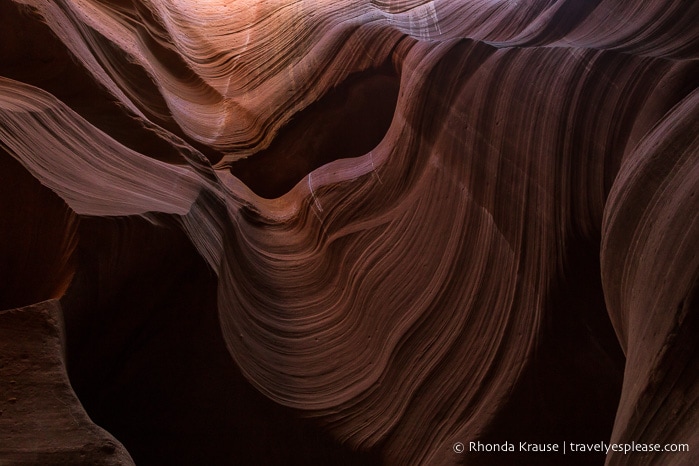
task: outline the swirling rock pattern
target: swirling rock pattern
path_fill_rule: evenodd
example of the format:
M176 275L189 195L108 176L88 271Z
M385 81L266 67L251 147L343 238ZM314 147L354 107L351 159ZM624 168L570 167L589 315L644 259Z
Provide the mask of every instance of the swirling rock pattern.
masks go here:
M59 297L65 311L68 366L72 384L90 416L122 441L138 464L373 464L562 464L556 455L455 454L454 442L499 441L688 443L690 452L627 455L616 453L566 457L570 464L696 464L699 439L697 348L699 261L699 4L683 1L556 0L358 1L17 0L0 6L4 25L0 63L0 138L2 150L2 306L7 309Z

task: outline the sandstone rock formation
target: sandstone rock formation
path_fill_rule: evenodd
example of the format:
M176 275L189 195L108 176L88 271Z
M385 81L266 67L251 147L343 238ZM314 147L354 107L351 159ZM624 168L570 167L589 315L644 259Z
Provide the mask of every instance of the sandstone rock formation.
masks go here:
M0 3L0 58L0 310L58 299L65 317L67 373L86 414L75 421L94 436L100 425L122 443L137 464L634 464L691 465L699 463L698 362L699 277L699 4L681 0L445 0L361 1L17 0ZM454 452L453 444L473 442L688 443L689 452L555 454ZM0 431L0 462L33 462L46 450L32 450L23 435ZM36 410L0 414L0 427L55 415L38 389ZM41 461L81 462L77 430L61 447L75 455ZM26 384L56 384L68 394L68 384L58 369ZM13 319L5 319L7 337L17 346L24 340ZM27 342L46 341L38 329L27 329ZM57 369L61 348L53 342L53 363ZM9 403L11 388L3 388L0 403Z
M58 300L49 300L27 307L0 312L0 385L3 395L0 401L0 456L4 464L75 464L114 465L133 464L128 452L111 435L92 423L80 404L68 381L63 354L63 318Z

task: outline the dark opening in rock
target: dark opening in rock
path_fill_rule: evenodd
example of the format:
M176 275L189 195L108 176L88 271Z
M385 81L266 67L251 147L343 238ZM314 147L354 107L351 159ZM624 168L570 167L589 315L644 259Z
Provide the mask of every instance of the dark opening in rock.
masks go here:
M235 162L230 170L258 195L265 198L276 198L286 193L302 179L316 168L337 159L355 157L363 155L379 144L388 130L395 110L401 79L388 61L383 66L350 75L343 83L330 91L318 101L297 114L277 135L269 147L245 159Z

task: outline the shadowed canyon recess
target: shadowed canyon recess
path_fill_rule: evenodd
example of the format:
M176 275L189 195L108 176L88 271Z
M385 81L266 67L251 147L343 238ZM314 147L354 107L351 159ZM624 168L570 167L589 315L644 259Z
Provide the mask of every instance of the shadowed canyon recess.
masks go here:
M316 102L292 117L291 121L276 135L270 147L232 164L231 172L259 195L265 198L276 198L286 193L296 184L315 169L333 160L360 156L369 152L381 141L390 126L398 95L400 80L389 64L375 70L369 70L349 76L347 80L329 91Z

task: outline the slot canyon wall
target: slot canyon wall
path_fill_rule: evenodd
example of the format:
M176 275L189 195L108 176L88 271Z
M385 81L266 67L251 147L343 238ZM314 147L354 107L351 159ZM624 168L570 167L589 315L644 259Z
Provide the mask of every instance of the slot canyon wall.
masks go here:
M411 465L699 465L699 53L699 3L687 0L0 0L0 464ZM471 443L538 442L688 444L686 452L496 453L470 450Z

